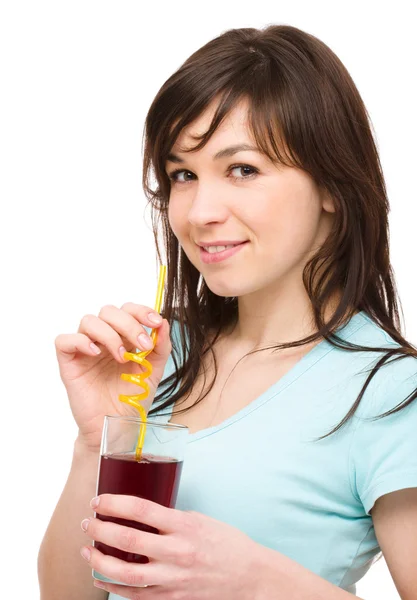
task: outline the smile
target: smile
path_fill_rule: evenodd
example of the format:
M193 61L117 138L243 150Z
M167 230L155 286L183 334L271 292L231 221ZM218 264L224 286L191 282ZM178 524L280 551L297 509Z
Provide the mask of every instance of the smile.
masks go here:
M217 252L207 252L204 248L200 247L200 256L202 261L206 264L211 264L220 262L225 260L239 252L239 251L250 242L247 241L227 249Z

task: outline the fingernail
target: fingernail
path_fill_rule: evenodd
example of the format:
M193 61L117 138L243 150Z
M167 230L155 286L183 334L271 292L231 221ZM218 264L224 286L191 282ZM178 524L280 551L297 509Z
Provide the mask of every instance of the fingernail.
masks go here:
M149 313L148 316L149 320L154 323L157 324L161 323L162 321L162 316L156 313Z
M96 355L101 353L101 349L95 344L94 343L90 343L90 347Z
M86 560L89 561L91 556L91 552L90 551L87 547L83 547L80 552L82 557Z
M96 580L94 580L94 586L98 588L105 589L105 584L100 581Z
M99 497L95 497L91 500L90 505L92 508L96 508L99 504L100 499Z
M125 346L121 346L119 349L119 353L122 358L124 359L124 355L126 351L127 350L123 347Z
M89 518L85 518L81 523L81 528L82 528L84 532L86 532L91 519Z
M147 335L142 333L138 337L138 341L141 346L146 349L149 349L153 347L153 345L152 341Z

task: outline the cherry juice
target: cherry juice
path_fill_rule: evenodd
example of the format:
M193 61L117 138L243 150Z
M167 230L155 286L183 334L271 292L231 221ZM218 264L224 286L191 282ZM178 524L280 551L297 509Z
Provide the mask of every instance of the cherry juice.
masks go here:
M153 501L170 508L174 508L177 496L183 462L169 457L156 456L151 454L143 454L138 462L133 454L115 454L113 455L101 456L100 463L98 489L98 495L106 493L136 496ZM95 541L94 546L105 555L110 555L128 562L143 563L149 563L149 558L143 555L127 552L109 546L100 542ZM103 521L108 521L152 533L159 533L158 529L135 521L97 514L97 518Z

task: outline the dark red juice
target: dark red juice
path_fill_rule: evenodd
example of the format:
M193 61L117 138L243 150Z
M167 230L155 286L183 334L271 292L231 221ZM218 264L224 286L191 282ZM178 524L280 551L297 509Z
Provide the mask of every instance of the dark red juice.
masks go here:
M109 456L101 456L99 474L98 495L106 493L114 494L129 495L147 499L153 501L170 508L175 507L183 462L173 458L144 454L138 462L133 454L117 454ZM100 542L94 542L94 546L105 555L110 555L128 562L149 563L149 558L143 555L127 552L114 548ZM97 514L97 518L148 532L158 534L159 530L153 527L134 521Z

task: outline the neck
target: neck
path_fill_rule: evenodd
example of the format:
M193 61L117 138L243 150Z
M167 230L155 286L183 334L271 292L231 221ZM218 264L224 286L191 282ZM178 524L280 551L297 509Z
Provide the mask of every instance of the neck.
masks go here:
M262 293L256 292L238 298L238 319L228 334L229 341L243 347L259 347L273 344L290 343L307 337L317 332L310 301L305 290L296 290L290 286L286 287L274 292ZM326 308L324 316L325 322L328 322L333 315L339 303L341 294L337 293L329 302Z

